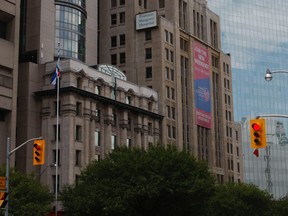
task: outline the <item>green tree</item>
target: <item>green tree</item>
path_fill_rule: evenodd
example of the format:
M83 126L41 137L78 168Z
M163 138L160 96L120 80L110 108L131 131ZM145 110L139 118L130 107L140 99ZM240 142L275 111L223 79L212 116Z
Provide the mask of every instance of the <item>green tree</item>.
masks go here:
M209 216L246 216L250 215L257 216L261 216L270 215L269 212L272 207L272 196L268 192L260 190L257 186L249 184L239 183L240 184L233 183L229 183L224 185L220 185L216 187L216 190L214 195L210 201L209 206Z
M287 195L283 197L278 200L273 200L273 208L271 208L271 213L268 215L273 216L287 216L288 214L288 195Z
M10 183L9 192L10 190L9 197L9 215L22 216L41 216L46 215L52 208L52 202L54 197L49 191L49 189L34 178L33 174L28 175L18 172L12 168L10 171L10 177L9 179ZM1 174L4 175L4 168L1 169Z
M149 148L147 151L140 149L136 149L120 148L115 150L104 159L90 164L82 173L78 184L66 186L62 192L61 196L65 213L68 215L107 215L112 216L116 215L135 216L169 216L175 215L179 216L196 215L202 215L205 213L209 198L213 193L215 183L213 176L209 173L208 168L206 163L198 161L189 154L185 152L179 152L173 147L164 148L159 146Z

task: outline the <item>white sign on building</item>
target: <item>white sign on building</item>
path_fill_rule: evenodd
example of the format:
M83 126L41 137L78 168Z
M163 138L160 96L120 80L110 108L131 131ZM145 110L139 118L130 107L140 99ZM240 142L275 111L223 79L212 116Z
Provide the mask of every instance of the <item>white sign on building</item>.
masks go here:
M152 11L150 12L138 14L136 16L136 30L139 30L153 27L157 26L157 13L156 11Z

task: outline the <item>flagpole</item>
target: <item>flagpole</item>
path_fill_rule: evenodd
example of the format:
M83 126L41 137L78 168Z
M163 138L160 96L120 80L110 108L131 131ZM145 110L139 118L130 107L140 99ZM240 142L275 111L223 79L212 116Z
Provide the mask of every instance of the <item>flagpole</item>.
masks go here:
M57 216L58 208L58 160L59 160L58 156L59 150L58 152L59 146L59 90L60 82L58 74L57 75L56 79L57 91L57 101L56 106L57 106L56 110L57 114L56 113L57 118L56 123L56 161L55 168L56 166L55 187L55 216ZM57 64L59 64L60 60L60 42L58 42L58 51L57 56L58 54ZM59 65L56 65L56 67L59 67ZM56 69L57 71L57 68Z

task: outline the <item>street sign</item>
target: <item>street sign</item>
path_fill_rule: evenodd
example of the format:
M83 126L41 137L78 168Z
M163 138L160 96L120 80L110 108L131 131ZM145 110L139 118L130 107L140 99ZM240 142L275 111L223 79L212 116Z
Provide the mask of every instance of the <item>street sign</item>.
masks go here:
M6 188L6 177L4 177L0 176L0 190L5 190Z

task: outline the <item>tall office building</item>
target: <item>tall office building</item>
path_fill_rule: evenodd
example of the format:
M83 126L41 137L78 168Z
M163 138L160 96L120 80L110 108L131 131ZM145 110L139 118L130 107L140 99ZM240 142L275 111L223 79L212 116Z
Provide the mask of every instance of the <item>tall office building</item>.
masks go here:
M20 7L19 1L15 0L1 0L0 3L0 70L0 164L5 163L6 155L6 150L7 142L10 142L11 148L15 148L16 134L16 125L17 91L18 69L18 58L19 36ZM14 158L13 154L10 159Z
M238 1L224 0L208 0L208 7L220 16L221 24L222 51L231 53L231 57L233 77L232 79L233 87L234 114L235 120L242 123L243 134L242 138L243 142L245 181L249 183L253 183L273 193L275 197L280 197L286 194L288 191L286 184L288 180L288 147L285 143L281 145L277 144L276 140L269 138L268 146L271 157L269 162L270 170L271 184L267 185L267 174L267 149L261 149L259 159L252 154L253 150L250 148L248 121L258 115L265 114L287 114L288 107L287 98L287 86L288 78L287 74L274 74L271 83L264 80L266 69L275 70L288 70L287 53L288 20L287 16L288 8L288 2L284 1L262 0L255 0L251 1L245 0ZM281 122L283 131L287 130L287 121L282 118L267 118L267 137L271 136L276 137L275 128L279 128L275 122Z
M159 113L165 116L162 122L162 143L175 145L180 149L187 150L197 157L208 161L209 165L220 183L231 181L242 181L242 172L240 132L239 125L234 123L232 88L232 78L230 60L230 56L221 52L220 27L220 21L218 16L207 8L207 2L203 0L138 0L112 0L106 1L99 1L99 62L115 65L125 73L129 81L155 89L159 95Z

